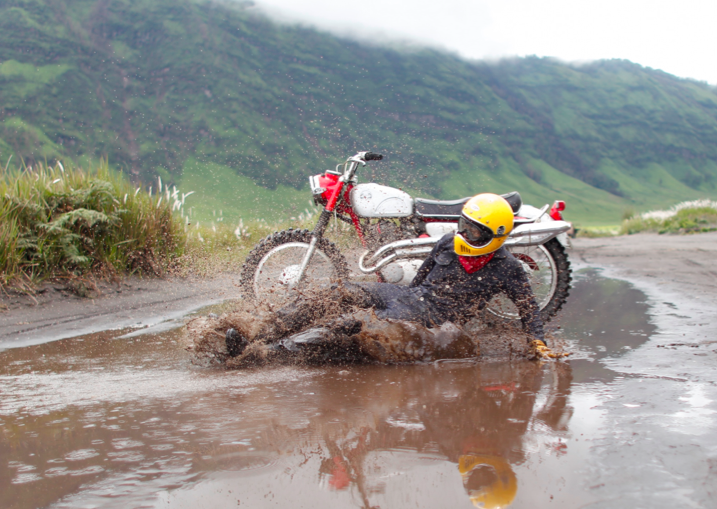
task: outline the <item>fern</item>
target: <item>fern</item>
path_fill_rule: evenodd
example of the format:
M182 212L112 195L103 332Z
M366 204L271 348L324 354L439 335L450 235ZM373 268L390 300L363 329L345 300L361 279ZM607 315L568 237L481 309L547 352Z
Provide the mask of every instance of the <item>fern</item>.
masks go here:
M38 166L4 176L0 181L0 242L4 243L0 250L0 284L6 284L10 278L22 272L33 277L44 277L61 272L81 274L93 269L125 272L138 270L160 272L172 257L179 255L184 244L183 226L172 214L170 202L136 190L123 176L110 171L104 163L93 173L71 168Z
M64 230L71 227L79 228L83 227L87 228L91 228L97 225L109 225L117 221L117 218L108 215L100 211L83 208L77 208L77 209L69 211L60 215L52 222L41 226L50 234L60 230Z

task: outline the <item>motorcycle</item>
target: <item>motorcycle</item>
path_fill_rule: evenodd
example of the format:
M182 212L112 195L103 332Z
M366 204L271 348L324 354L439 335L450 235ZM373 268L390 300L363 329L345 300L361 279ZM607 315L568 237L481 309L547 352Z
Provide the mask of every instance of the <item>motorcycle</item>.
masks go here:
M311 283L326 284L337 278L347 278L351 275L347 261L338 247L324 236L331 219L335 218L353 226L364 249L355 266L362 275L376 275L379 281L405 285L410 283L426 257L441 237L456 230L463 205L470 197L449 201L414 198L402 190L373 183L358 183L357 170L368 162L382 160L382 155L369 152L359 152L332 170L310 177L310 187L316 204L323 207L313 231L294 229L277 232L260 241L247 256L240 277L240 286L244 298L268 301L271 305L281 305L295 292L305 290ZM572 226L561 217L566 203L557 201L540 209L523 203L519 193L514 192L503 195L514 211L514 228L504 245L521 263L528 274L543 320L547 321L559 311L568 297L571 275L570 265L565 249L568 242L567 232ZM506 297L498 296L489 302L486 309L490 314L510 320L520 318L517 309Z

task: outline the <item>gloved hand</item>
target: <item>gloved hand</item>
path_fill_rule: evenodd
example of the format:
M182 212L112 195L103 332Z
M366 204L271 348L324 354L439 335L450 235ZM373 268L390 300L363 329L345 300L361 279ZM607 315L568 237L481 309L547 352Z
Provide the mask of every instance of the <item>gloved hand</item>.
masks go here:
M560 358L565 357L569 355L569 353L556 353L547 347L545 343L541 340L533 340L530 345L530 359L539 359Z

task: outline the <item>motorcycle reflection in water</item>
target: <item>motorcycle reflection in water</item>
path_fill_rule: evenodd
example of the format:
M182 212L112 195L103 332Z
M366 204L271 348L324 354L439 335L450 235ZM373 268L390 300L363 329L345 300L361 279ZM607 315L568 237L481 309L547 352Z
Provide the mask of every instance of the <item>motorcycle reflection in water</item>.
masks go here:
M372 498L386 492L385 480L398 473L387 470L411 468L407 465L382 469L386 452L412 452L441 461L446 459L455 465L455 475L460 478L466 494L476 507L499 508L510 506L516 495L518 484L514 468L526 460L524 442L527 432L558 435L566 431L572 410L567 404L572 377L569 364L557 363L542 366L537 362L484 364L469 367L445 363L436 368L445 372L436 377L428 376L424 369L409 369L400 382L380 385L378 399L376 386L385 380L386 371L378 370L373 381L370 371L361 373L362 382L349 397L340 387L334 389L350 399L337 410L322 408L320 418L312 419L301 435L315 438L297 449L294 443L285 443L287 436L296 435L298 430L273 427L270 439L277 448L289 447L292 455L310 457L321 454L319 471L322 482L332 490L355 489L364 508L375 507ZM556 451L559 455L567 445L557 441ZM411 488L420 490L413 481Z

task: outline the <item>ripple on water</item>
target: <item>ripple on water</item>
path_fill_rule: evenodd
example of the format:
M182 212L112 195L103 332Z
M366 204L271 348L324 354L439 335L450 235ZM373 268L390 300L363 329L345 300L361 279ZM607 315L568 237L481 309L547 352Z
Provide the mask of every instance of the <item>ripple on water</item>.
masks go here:
M79 461L84 460L98 456L100 454L96 450L92 449L81 449L79 450L73 451L65 455L65 460L70 461Z

